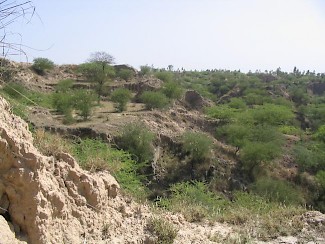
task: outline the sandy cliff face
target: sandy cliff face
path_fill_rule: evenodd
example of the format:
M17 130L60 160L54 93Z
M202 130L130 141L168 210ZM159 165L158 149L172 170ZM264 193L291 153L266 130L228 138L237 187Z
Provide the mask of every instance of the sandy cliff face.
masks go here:
M0 96L0 211L13 228L17 235L26 236L31 243L59 243L65 240L75 243L82 241L82 238L87 238L86 234L93 235L96 239L96 229L101 230L99 220L107 209L116 202L119 185L113 177L107 173L90 174L82 170L71 156L67 154L61 154L59 160L41 155L32 143L32 136L26 123L19 118L11 114L8 103Z

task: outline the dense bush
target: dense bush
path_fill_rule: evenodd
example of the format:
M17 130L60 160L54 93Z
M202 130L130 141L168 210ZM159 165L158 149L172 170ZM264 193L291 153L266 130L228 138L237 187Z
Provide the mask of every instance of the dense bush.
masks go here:
M138 123L131 123L124 126L121 130L118 141L119 146L123 149L126 150L136 157L136 161L140 162L146 162L150 161L153 157L153 144L154 134L148 130L144 124Z
M235 115L235 114L237 111L237 110L228 106L224 105L218 105L220 106L215 106L209 107L205 109L205 113L210 117L212 118L221 120L221 122L227 123L234 119Z
M167 106L169 102L168 98L162 93L160 92L149 91L144 91L140 97L140 100L145 104L147 109L152 109L156 108L161 109Z
M132 70L128 69L122 69L117 72L117 76L126 81L128 81L134 76L134 72Z
M260 178L254 183L252 188L253 192L269 200L286 204L292 204L296 205L305 203L301 193L300 192L297 188L285 181L268 178Z
M246 109L247 106L246 105L245 101L243 99L239 98L232 98L229 103L228 105L230 108L241 109Z
M171 72L165 71L162 71L155 73L155 76L159 79L165 82L172 82L173 78L173 73Z
M291 109L285 106L278 105L272 104L264 104L266 105L260 106L255 109L250 110L250 114L251 113L254 120L259 124L267 124L276 126L286 124L290 124L294 118L294 114Z
M255 167L259 166L262 162L269 162L281 154L281 148L276 143L268 142L270 143L262 142L247 142L243 147L240 154L240 159L242 163L244 169L250 173L252 173L254 169L257 169Z
M62 114L64 114L68 111L72 112L71 111L73 107L74 103L72 95L72 93L54 93L53 96L53 106L56 110L58 112Z
M58 82L55 88L56 91L59 92L67 92L67 91L72 89L74 81L71 79L64 79L66 80L62 80Z
M314 136L314 138L325 143L325 124L323 125L321 125L316 132Z
M140 75L144 76L145 75L149 74L151 71L151 67L147 65L142 65L144 66L140 66Z
M46 70L49 70L54 68L54 62L46 58L35 58L33 61L32 69L38 74L40 75L44 75Z
M183 147L184 151L189 152L194 161L199 162L197 161L203 160L209 156L211 152L212 144L212 140L206 135L202 133L194 132L185 132L182 137Z
M208 186L201 182L195 181L193 182L183 182L172 185L170 189L171 193L171 197L168 199L163 199L159 202L159 206L161 206L173 211L181 213L188 221L193 222L200 221L205 218L212 219L217 215L227 202L223 199L217 195L208 190Z
M95 100L96 102L96 97L94 93L91 91L84 90L80 89L81 90L76 90L73 95L74 101L74 108L78 111L80 116L85 120L86 120L90 117Z
M126 106L128 101L131 99L132 95L130 90L123 88L119 88L115 90L114 90L111 95L111 100L116 103L118 104L117 109L120 113L121 112L125 110L126 110Z
M163 85L163 89L162 91L168 98L173 99L179 99L181 97L182 93L182 89L177 83L173 82L168 82Z
M90 91L82 90L67 90L64 92L57 92L53 94L53 106L59 113L64 115L64 123L70 124L75 121L72 115L73 110L77 110L80 116L85 120L89 118L91 114L91 111L94 105L94 101L96 100L94 93Z

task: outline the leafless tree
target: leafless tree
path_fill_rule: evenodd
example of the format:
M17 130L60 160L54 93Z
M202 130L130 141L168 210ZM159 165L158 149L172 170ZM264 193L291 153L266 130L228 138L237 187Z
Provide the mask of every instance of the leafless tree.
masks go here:
M3 58L9 55L22 55L20 54L26 55L23 49L24 45L21 43L16 42L11 39L14 35L19 35L21 34L11 32L9 27L14 23L20 19L24 20L27 24L35 14L35 7L32 2L33 1L28 1L0 0L0 46L1 50L0 57Z

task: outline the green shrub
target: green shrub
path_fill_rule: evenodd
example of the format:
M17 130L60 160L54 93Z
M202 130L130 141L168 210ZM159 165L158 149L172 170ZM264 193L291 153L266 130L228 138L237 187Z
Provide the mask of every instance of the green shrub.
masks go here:
M69 112L72 112L72 110L74 106L74 99L73 94L70 90L70 92L66 92L54 93L53 96L53 106L57 111L58 112L62 114L65 114Z
M233 123L217 128L217 136L221 137L225 137L226 141L232 145L236 147L236 151L243 147L248 140L249 137L252 130L253 129L249 126L250 125Z
M325 192L325 170L322 170L318 171L316 175L316 179L320 185L324 190Z
M74 91L73 97L74 101L74 108L79 111L79 115L85 120L86 120L90 117L95 100L96 102L96 97L94 93L92 91L88 91L80 89L81 90L78 90Z
M270 201L278 202L280 203L297 205L298 204L303 204L304 202L303 198L301 194L298 189L297 189L292 185L285 181L272 179L270 178L260 178L254 183L252 188L253 192L261 196Z
M318 129L314 135L314 138L325 143L325 125L321 125Z
M218 105L220 106L215 106L209 107L205 109L205 113L210 117L216 119L218 119L226 123L227 123L234 119L235 115L235 114L237 111L236 109L228 107L229 106L223 105Z
M74 81L71 79L64 79L66 80L62 80L58 82L55 88L56 91L59 92L66 92L72 89Z
M281 151L281 147L275 143L269 142L270 143L262 142L247 142L243 147L240 154L240 158L244 169L250 173L252 173L254 168L259 165L263 162L268 162L270 161L279 155Z
M294 126L288 125L283 125L278 128L278 129L281 133L289 135L301 135L302 133L301 129L298 128Z
M122 149L126 150L136 157L136 161L141 162L146 162L150 161L153 157L153 145L152 145L154 137L153 133L149 131L145 125L141 123L131 123L125 125L121 130L119 137L119 145Z
M263 105L258 107L254 109L251 109L250 112L251 113L254 120L259 124L267 124L277 126L279 125L290 124L293 120L295 116L291 109L285 106L272 104L265 104Z
M162 93L160 92L149 91L144 91L140 97L140 100L145 104L147 109L152 109L156 108L161 109L167 106L169 102L168 98Z
M212 145L212 140L206 135L202 133L196 132L185 132L182 137L183 147L185 151L189 152L194 161L198 161L203 160L209 156L211 151Z
M185 182L177 183L171 186L170 190L171 194L170 198L162 198L158 204L159 206L175 212L183 214L186 219L191 222L195 222L200 221L205 218L212 219L216 217L220 212L220 210L228 203L223 198L209 191L207 185L201 182L195 181L191 182Z
M247 94L244 98L244 99L247 105L264 105L262 104L266 101L265 100L264 96L252 93Z
M38 74L40 75L44 75L45 71L48 70L55 68L54 67L54 62L46 58L35 58L33 61L32 69Z
M66 90L61 92L57 92L53 94L52 99L53 106L59 113L64 115L64 123L69 124L75 121L72 115L73 110L77 110L80 116L85 120L89 118L96 99L95 95L92 91L88 91L80 89L81 90Z
M181 97L182 93L182 89L179 85L174 82L168 82L164 84L162 92L169 98L172 99L179 99Z
M117 76L126 81L128 81L134 76L134 72L132 70L128 69L122 69L117 72Z
M140 75L144 76L145 75L149 74L151 71L151 67L147 65L142 65L144 66L140 66Z
M115 90L114 90L111 95L111 100L116 103L118 104L117 108L119 112L126 110L126 106L128 101L131 99L132 95L130 90L123 88L119 88Z
M310 145L302 144L297 144L293 149L293 154L295 161L299 166L299 170L302 171L316 171L317 167L318 169L319 162L317 153L314 150L310 149Z
M148 231L152 233L153 235L157 237L157 244L170 244L174 243L174 239L176 238L178 230L170 223L166 221L161 218L151 218L147 224L147 227Z
M162 71L155 73L155 76L159 79L165 82L172 82L173 78L173 73L171 72L165 71Z
M246 109L247 105L246 107L246 104L244 100L240 98L232 98L228 104L228 105L230 108L239 109Z

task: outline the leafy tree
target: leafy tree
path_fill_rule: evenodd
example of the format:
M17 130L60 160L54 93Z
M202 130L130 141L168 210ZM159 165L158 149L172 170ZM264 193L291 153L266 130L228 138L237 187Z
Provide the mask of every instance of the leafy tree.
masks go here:
M118 103L118 107L117 108L119 112L126 110L126 106L128 101L131 99L132 95L130 91L130 90L123 88L119 88L115 90L114 90L111 95L111 100L116 103Z
M49 70L54 68L54 62L46 58L35 58L33 61L32 69L38 74L40 75L44 75L46 70Z
M115 73L114 69L110 66L109 67L107 63L99 61L97 62L86 63L79 65L78 70L90 81L95 83L96 85L96 90L98 97L98 103L100 102L100 98L103 92L103 90L105 82L109 81L112 77L114 77Z
M144 103L145 103L147 109L152 109L156 108L160 109L165 107L167 106L169 102L167 97L162 93L161 92L149 91L144 91L140 97L140 100Z
M101 65L103 70L109 65L114 63L114 59L115 60L113 56L103 51L98 51L91 54L89 60L90 63L97 63Z

